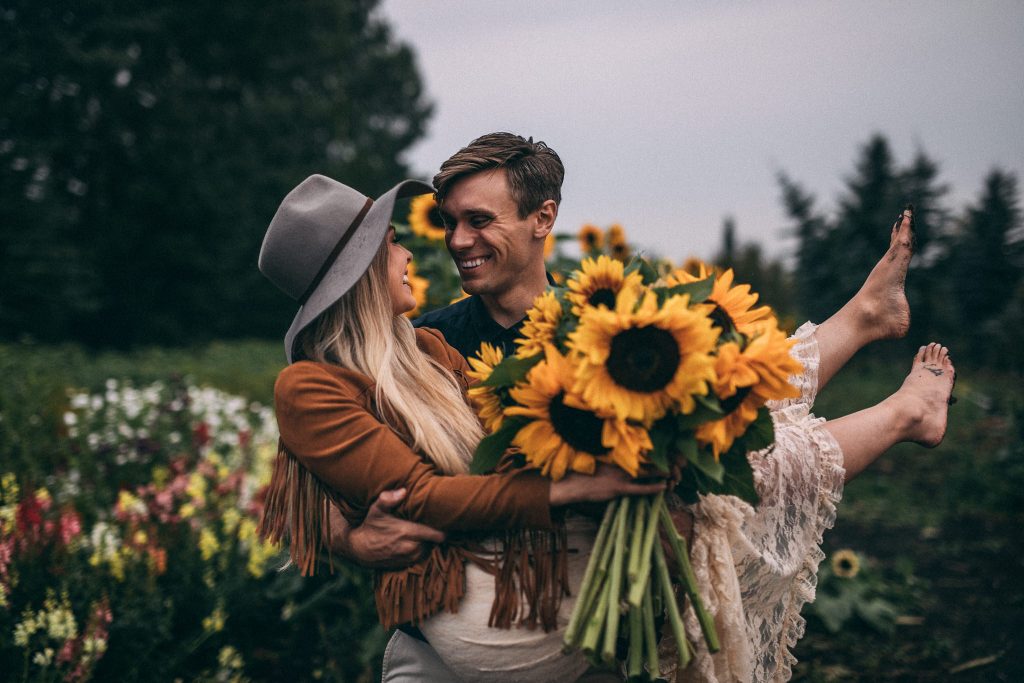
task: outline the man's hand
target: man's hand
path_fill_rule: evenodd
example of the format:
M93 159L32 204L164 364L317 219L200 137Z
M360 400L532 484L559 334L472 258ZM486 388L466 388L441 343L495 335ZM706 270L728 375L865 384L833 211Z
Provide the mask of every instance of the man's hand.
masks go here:
M390 513L406 496L405 488L383 492L371 506L362 524L356 527L350 526L335 506L331 506L330 515L331 533L330 546L332 551L367 568L399 568L404 567L420 559L426 551L424 543L442 543L445 538L444 533L428 526L398 518Z

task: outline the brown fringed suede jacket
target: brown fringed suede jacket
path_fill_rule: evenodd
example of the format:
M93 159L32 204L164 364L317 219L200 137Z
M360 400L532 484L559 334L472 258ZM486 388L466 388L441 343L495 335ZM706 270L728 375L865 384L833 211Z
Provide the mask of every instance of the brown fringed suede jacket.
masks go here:
M318 553L329 537L329 504L334 501L351 524L361 523L373 501L384 491L405 487L408 493L394 514L449 532L481 532L481 538L508 530L504 558L486 558L469 550L474 544L455 541L435 546L425 559L405 569L377 572L375 593L379 616L385 628L422 620L444 608L455 611L464 591L465 561L473 560L498 577L492 625L507 627L515 619L553 629L558 600L563 590L560 534L555 533L549 505L550 481L534 471L514 471L482 476L448 476L438 471L425 457L411 450L392 430L376 418L373 408L374 384L367 376L335 365L301 361L284 368L275 384L275 408L280 431L280 446L261 522L261 534L276 541L289 530L292 558L305 576L315 571ZM415 330L419 348L454 373L466 389L466 361L436 330L422 328ZM529 604L521 606L520 595Z

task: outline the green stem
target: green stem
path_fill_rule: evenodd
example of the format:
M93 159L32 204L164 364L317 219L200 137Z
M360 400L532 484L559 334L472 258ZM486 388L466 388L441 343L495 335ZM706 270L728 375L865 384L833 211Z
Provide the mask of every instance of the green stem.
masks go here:
M643 667L643 620L648 619L653 624L653 615L643 609L629 608L629 644L627 660L627 672L630 679L641 675Z
M636 582L639 572L641 561L641 549L644 533L646 529L645 524L650 507L650 498L645 496L637 499L632 529L628 570L628 576L631 587Z
M639 607L643 596L644 586L647 582L650 573L651 555L655 537L659 524L657 510L664 505L664 493L658 493L649 503L650 514L647 516L646 523L642 544L639 555L639 564L635 580L631 580L631 584L628 601L632 607Z
M644 644L648 671L653 678L659 674L659 661L657 645L657 637L655 628L653 602L652 598L653 579L646 582L642 602L643 616Z
M590 616L582 640L582 650L589 658L593 656L597 649L597 645L604 623L604 619L605 613L608 607L608 592L603 584L602 584L594 611Z
M570 618L563 640L566 650L577 646L582 625L586 623L587 609L591 604L596 594L595 575L606 545L610 545L610 532L613 522L613 517L619 501L615 499L608 503L592 549L582 582L577 592L578 599Z
M615 544L609 577L608 590L608 608L606 614L606 621L602 657L606 663L614 663L616 652L616 643L621 615L619 600L623 578L623 567L626 547L626 533L631 506L631 498L625 496L616 514Z
M685 635L685 630L672 587L671 580L663 551L660 543L654 546L655 563L668 619L678 647L681 668L685 668L689 664L690 658L689 648Z
M690 600L699 622L710 652L717 652L720 648L719 642L713 619L704 606L700 595L696 577L689 559L686 541L677 531L666 506L663 505L660 511L660 518L680 569L683 587Z

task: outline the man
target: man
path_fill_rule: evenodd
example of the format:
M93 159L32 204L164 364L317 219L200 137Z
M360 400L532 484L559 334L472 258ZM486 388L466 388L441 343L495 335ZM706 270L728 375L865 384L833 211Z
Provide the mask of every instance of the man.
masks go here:
M546 145L509 133L492 133L478 138L443 163L433 182L441 214L446 226L445 241L469 297L417 319L413 324L439 329L450 344L464 356L473 355L484 341L501 348L510 355L528 309L551 281L544 268L544 243L557 218L565 169L556 153ZM359 527L350 528L336 510L332 510L332 548L360 565L377 568L403 566L420 557L423 543L443 542L444 533L388 514L405 496L404 490L383 493ZM386 650L384 681L447 681L455 678L414 628L396 632Z

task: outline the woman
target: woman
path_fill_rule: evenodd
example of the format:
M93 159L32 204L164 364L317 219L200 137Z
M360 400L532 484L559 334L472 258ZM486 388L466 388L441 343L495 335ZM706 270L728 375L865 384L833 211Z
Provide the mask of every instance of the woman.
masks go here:
M549 632L567 619L569 606L558 609L569 579L582 572L587 548L576 548L569 561L565 525L552 518L552 508L662 490L665 482L637 483L616 468L602 467L592 476L572 475L554 483L535 472L510 469L488 476L469 476L469 462L483 431L465 399L466 361L435 330L414 330L403 314L416 306L406 275L411 253L399 244L389 222L395 199L431 191L431 187L411 180L401 183L375 202L325 176L311 176L286 197L270 225L260 255L260 271L302 304L285 338L289 364L275 384L275 404L282 441L260 527L263 536L277 542L287 529L292 559L305 575L315 571L318 553L329 534L327 508L334 501L350 522L358 523L381 491L405 488L408 492L397 513L446 531L452 541L433 547L425 558L406 570L378 572L375 591L379 616L384 627L425 623L441 610L456 612L466 584L467 561L474 567L471 586L489 574L490 624L509 626L514 621L540 625ZM550 680L572 680L587 667L579 655L563 656L555 633L548 646L559 656ZM589 541L593 527L571 525L573 540ZM486 538L507 529L504 546Z

